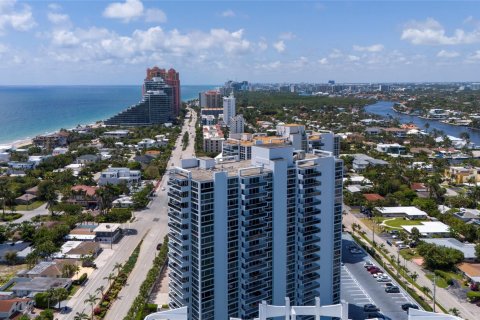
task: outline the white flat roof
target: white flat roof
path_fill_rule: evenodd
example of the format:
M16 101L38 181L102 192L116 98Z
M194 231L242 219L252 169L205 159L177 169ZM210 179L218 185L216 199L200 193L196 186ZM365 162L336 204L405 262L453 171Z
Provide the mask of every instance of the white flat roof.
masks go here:
M447 225L441 222L437 221L429 221L427 222L421 222L421 225L414 225L402 226L403 229L410 233L411 233L411 231L414 227L418 229L421 234L443 233L448 233L450 229L451 228Z
M69 234L65 236L65 239L70 240L91 240L93 241L96 237L96 235L94 234L90 235L80 234Z
M120 228L121 224L115 223L100 223L94 230L94 232L113 232Z
M375 209L379 211L380 213L385 214L394 214L403 213L408 216L428 216L427 213L413 206L402 206L398 207L376 207Z

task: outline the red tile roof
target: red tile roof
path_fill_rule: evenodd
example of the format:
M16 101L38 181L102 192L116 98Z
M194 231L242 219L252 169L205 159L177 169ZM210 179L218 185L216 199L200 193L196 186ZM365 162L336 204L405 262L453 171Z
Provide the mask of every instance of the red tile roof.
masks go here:
M71 188L72 191L83 191L87 194L85 195L91 196L95 195L96 191L98 188L93 186L79 185L78 185Z
M367 201L372 202L382 200L386 199L385 198L378 194L363 194L364 197Z
M7 312L11 310L13 304L17 303L18 302L26 302L30 301L30 299L18 298L13 298L15 299L1 300L0 301L0 312Z

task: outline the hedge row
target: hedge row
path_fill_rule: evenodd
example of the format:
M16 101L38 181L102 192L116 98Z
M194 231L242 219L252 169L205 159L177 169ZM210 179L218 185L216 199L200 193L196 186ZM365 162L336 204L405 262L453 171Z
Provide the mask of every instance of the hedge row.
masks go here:
M151 308L148 308L148 299L152 288L156 281L159 276L161 269L167 260L168 250L168 238L169 237L165 236L163 244L157 256L154 260L153 266L149 271L146 278L142 284L140 288L139 295L135 299L127 315L123 320L142 320L144 317L144 313L151 312Z

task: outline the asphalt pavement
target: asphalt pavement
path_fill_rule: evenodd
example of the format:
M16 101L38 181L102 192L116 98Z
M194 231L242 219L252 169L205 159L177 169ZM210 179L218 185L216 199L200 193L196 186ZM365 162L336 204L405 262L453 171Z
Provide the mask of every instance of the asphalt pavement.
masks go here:
M342 299L349 303L349 318L353 320L361 320L375 317L394 320L408 320L407 312L401 309L402 304L409 303L413 303L419 305L393 280L389 281L400 288L400 293L389 293L385 292L385 283L379 282L368 272L364 266L364 262L371 261L381 269L384 270L383 266L378 266L375 260L358 246L353 240L349 234L344 234L342 238L342 260L344 264L342 267L342 291L341 289ZM364 313L363 306L370 303L374 304L381 309L376 313ZM359 253L354 254L350 252L349 247L355 247L359 249Z

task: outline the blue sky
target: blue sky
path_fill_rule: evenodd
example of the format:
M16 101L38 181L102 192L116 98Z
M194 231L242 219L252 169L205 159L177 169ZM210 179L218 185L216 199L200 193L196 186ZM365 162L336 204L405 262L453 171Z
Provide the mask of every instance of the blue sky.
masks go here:
M183 84L218 84L230 79L257 82L324 82L332 78L339 82L448 81L480 81L480 2L440 1L322 1L152 1L130 0L108 1L40 1L0 0L0 85L41 84L137 84L143 80L145 68L150 66L173 67L180 71Z

